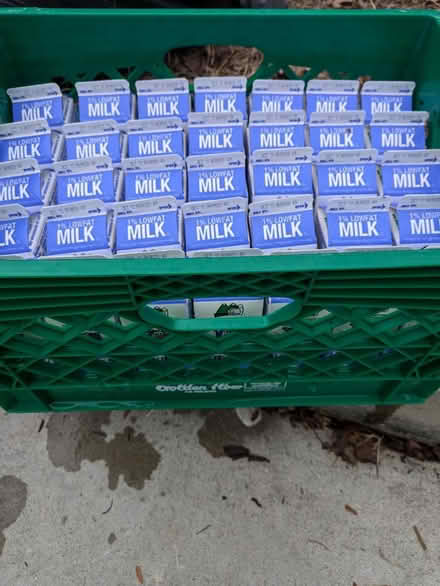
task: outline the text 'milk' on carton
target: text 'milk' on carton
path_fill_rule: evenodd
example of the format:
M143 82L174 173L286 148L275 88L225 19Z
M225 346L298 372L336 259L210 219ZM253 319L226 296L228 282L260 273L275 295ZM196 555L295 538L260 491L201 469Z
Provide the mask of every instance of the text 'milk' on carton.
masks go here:
M250 248L247 214L247 202L242 198L230 198L221 200L187 203L183 207L186 250L188 257L200 251L224 250L226 257L228 249L246 249Z
M82 200L99 199L106 204L115 202L119 199L122 185L122 175L120 169L114 169L110 158L105 156L86 159L81 159L62 161L54 164L53 168L56 174L56 204L64 204Z
M415 82L407 81L367 81L362 85L361 96L361 109L365 111L366 115L366 122L369 123L373 115L379 113L400 112L412 110L412 104L413 94L415 87Z
M109 119L114 120L119 123L126 123L131 117L131 97L129 84L127 80L123 79L118 79L114 80L108 80L77 82L75 86L78 96L79 121L84 122Z
M124 195L124 200L130 200L163 196L169 195L175 197L179 206L185 201L186 195L186 176L183 159L177 155L165 155L156 157L127 159L123 161L122 167L123 171Z
M380 154L387 150L398 150L425 149L426 145L426 135L429 113L422 111L417 111L413 112L402 112L378 113L373 115L370 125L370 130L371 146L377 149Z
M258 79L253 82L252 90L250 98L251 111L260 112L290 112L294 110L300 110L304 109L304 81L300 80L268 80Z
M194 80L194 100L195 112L220 113L224 112L227 113L241 112L243 116L243 120L247 118L246 78L241 76L223 77L196 77Z
M326 211L321 208L316 208L320 243L322 248L345 250L360 248L387 248L393 245L396 228L390 212L390 199L383 197L364 197L357 198L329 198Z
M62 95L60 88L56 83L48 83L29 86L11 88L6 91L11 100L12 106L12 116L14 122L27 121L34 121L43 119L47 120L50 127L60 126L71 121L73 116L74 106L72 98Z
M13 161L30 158L34 159L40 164L48 164L60 159L62 154L62 146L63 142L61 133L55 131L51 131L46 120L39 120L34 122L17 122L0 125L0 162Z
M126 124L124 129L127 135L128 145L128 157L145 157L172 154L177 154L184 158L186 153L185 144L185 137L182 120L177 117L170 117L166 118L150 119L132 121Z
M307 115L310 120L312 112L325 113L333 113L359 110L359 99L358 94L360 85L358 80L341 80L313 79L308 82L306 90L306 101Z
M225 154L213 155L191 156L187 158L188 190L188 201L201 201L218 199L222 199L230 197L242 197L248 200L248 191L246 178L245 157L243 152Z
M434 149L430 150L396 151L386 151L383 156L381 169L384 194L391 197L394 202L405 195L415 195L436 194L440 193L440 149Z
M233 113L221 113L213 114L201 112L201 113L194 112L189 114L188 129L188 145L189 155L198 155L213 154L233 152L244 152L244 135L243 118L241 112Z
M99 156L106 156L110 157L113 163L119 163L126 148L126 135L121 133L117 123L112 120L104 120L100 121L75 123L64 126L63 131L65 139L65 147L66 159L87 159Z
M267 254L274 254L280 251L288 251L292 252L317 248L317 238L316 238L312 195L306 195L289 198L275 199L252 203L249 207L249 217L252 246L262 250Z
M133 256L141 255L146 256L158 251L182 251L182 238L181 211L178 207L174 197L162 197L126 202L119 202L113 206L114 214L112 235L113 249L116 255Z
M409 195L401 197L394 205L393 212L398 224L398 235L397 244L418 248L435 248L440 247L440 194L432 194L428 195Z
M40 220L44 228L44 234L42 242L42 257L72 257L81 256L106 257L111 255L109 243L110 230L109 213L104 204L99 199L47 207L42 209Z
M364 122L365 114L361 111L351 111L325 114L314 112L311 115L309 125L309 139L314 155L323 150L350 149L363 149L369 146Z
M251 111L247 133L250 154L257 150L268 149L296 148L305 146L305 113L302 109L298 111L274 113L252 112Z
M258 150L253 153L250 160L250 184L253 201L290 196L313 194L312 175L312 148L305 147L296 149L268 150Z
M13 204L0 207L0 257L35 258L38 246L39 228L38 214L30 215L27 209L18 204Z
M181 78L166 79L138 80L136 83L138 118L141 119L149 118L178 117L185 122L188 118L188 114L191 109L191 105L188 80Z
M375 195L380 194L380 184L377 166L377 151L373 149L322 151L318 154L313 171L313 176L315 191L320 205L325 204L325 199L332 196L346 196Z
M0 206L9 205L13 203L22 205L30 212L37 211L43 205L48 205L52 198L55 186L55 175L54 171L47 169L41 171L39 166L35 159L25 159L23 160L0 163Z

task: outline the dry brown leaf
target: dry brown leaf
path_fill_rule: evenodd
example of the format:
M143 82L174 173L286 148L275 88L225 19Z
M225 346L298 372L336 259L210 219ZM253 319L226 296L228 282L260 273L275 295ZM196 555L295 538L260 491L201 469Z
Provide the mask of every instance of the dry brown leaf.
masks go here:
M356 516L358 515L358 512L352 507L350 505L346 504L345 506L345 510Z
M144 584L144 580L142 571L140 566L136 566L136 576L139 583L139 584L143 585Z

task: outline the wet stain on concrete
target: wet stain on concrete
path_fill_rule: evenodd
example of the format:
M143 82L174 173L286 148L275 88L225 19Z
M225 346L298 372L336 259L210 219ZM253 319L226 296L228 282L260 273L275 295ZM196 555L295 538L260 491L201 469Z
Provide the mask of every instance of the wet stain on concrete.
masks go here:
M116 535L112 532L112 534L111 532L108 538L108 541L109 545L112 545L117 539Z
M225 457L224 446L245 444L246 440L256 436L266 429L267 424L267 420L265 419L254 427L250 428L245 427L238 418L233 410L217 410L205 413L206 417L202 426L198 431L198 441L214 458Z
M68 516L66 515L65 514L62 518L62 525L65 525L68 519Z
M80 470L82 461L86 460L92 462L103 460L108 466L108 484L111 491L116 489L121 475L128 486L140 490L145 487L145 480L150 479L153 472L159 464L161 456L142 433L136 433L132 427L128 426L121 432L116 434L110 442L106 442L106 434L102 431L101 426L110 422L110 412L92 412L90 413L52 414L47 425L47 448L49 457L54 466L61 467L70 472L76 472Z
M365 419L365 423L370 424L382 424L386 422L402 405L399 404L395 405L376 405L373 412L368 414Z
M0 478L0 556L2 553L6 539L3 531L15 523L26 505L27 495L27 484L14 476L4 476Z

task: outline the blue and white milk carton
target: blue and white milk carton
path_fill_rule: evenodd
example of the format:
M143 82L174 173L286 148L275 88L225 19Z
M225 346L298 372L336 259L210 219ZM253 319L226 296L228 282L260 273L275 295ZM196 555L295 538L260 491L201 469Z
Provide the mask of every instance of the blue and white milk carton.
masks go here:
M392 112L412 111L412 106L413 94L415 87L415 82L409 81L366 81L363 85L361 91L361 109L365 111L367 124L371 121L373 115Z
M226 252L230 249L246 249L250 248L247 212L247 202L242 198L230 198L226 199L188 203L183 206L183 210L186 250L188 256L192 256L201 251L217 250Z
M126 201L164 196L172 196L176 198L178 205L182 205L186 198L186 173L183 160L179 155L165 155L155 157L126 159L122 163L124 188L124 198Z
M363 149L369 147L367 132L364 125L365 113L361 111L350 111L346 112L330 113L326 114L314 112L311 115L309 125L309 139L310 145L313 149L313 153L316 154L323 150L356 149Z
M191 101L188 80L181 78L166 79L138 80L136 83L138 119L172 117L178 117L185 122L188 118L188 115L191 110Z
M275 149L296 148L305 146L305 113L302 109L297 111L273 113L255 112L251 112L247 134L249 148L249 152L252 153L256 150L266 149Z
M56 83L48 83L29 86L11 88L6 91L11 100L12 106L12 117L14 122L27 121L34 121L45 119L48 123L50 127L58 127L73 120L74 112L74 103L72 98L62 95L60 88Z
M382 160L381 169L384 194L391 197L394 203L404 195L415 195L440 194L440 149L433 149L431 150L389 151L384 153Z
M194 112L189 114L188 129L188 145L189 155L202 155L244 151L244 133L243 118L241 112L233 113L219 113L213 114L201 112Z
M181 212L174 197L159 197L118 203L113 206L114 214L112 230L112 240L114 253L118 256L148 256L156 252L173 251L183 251L182 242L182 229Z
M0 258L20 258L24 259L35 258L38 253L38 248L41 231L39 220L39 214L30 214L28 210L19 204L13 204L0 207Z
M110 239L110 214L104 203L99 200L95 199L86 201L46 207L41 210L40 221L44 231L41 243L41 254L43 258L83 257L111 257Z
M250 179L250 189L253 201L301 195L313 195L312 172L312 149L305 147L296 149L268 150L258 150L253 153L250 159L249 173Z
M428 195L410 195L401 197L395 205L393 210L397 222L399 234L398 235L397 244L417 248L436 248L440 247L440 194L430 194Z
M312 195L307 195L289 198L275 199L252 203L249 207L249 218L252 246L261 250L266 254L276 254L280 251L289 252L298 252L308 249L317 249L317 244Z
M353 80L313 79L308 82L306 90L306 101L307 115L310 120L312 112L325 113L335 113L359 110L359 80Z
M74 159L87 159L99 156L106 156L110 157L113 163L119 163L126 153L126 137L125 133L121 133L118 124L113 120L104 120L100 121L75 123L67 125L63 128L63 132L65 139L65 158L69 160Z
M225 76L223 77L196 77L194 80L194 102L195 112L220 113L228 113L241 112L243 116L243 120L247 118L246 76Z
M321 248L327 249L344 250L363 248L370 248L374 249L391 247L395 241L396 226L390 211L390 199L383 197L363 197L357 198L329 198L326 210L317 207L317 224Z
M63 148L63 137L61 133L56 131L51 131L46 120L39 120L30 122L16 122L0 125L0 162L13 161L30 158L34 159L41 165L46 165L61 159Z
M106 204L114 203L120 199L122 188L122 171L118 168L114 170L110 157L95 157L88 159L81 159L61 161L53 165L53 169L56 174L56 192L55 201L56 205L71 203L82 200L99 199Z
M188 192L188 201L202 201L227 198L232 197L242 197L248 200L248 192L246 176L245 158L244 152L214 155L191 156L187 158Z
M47 169L41 171L39 166L35 159L27 159L23 160L0 163L0 206L9 205L13 203L22 205L29 212L34 212L39 210L42 205L49 205L52 199L55 187L55 175L54 171Z
M128 81L125 79L118 79L114 80L108 80L77 82L75 86L78 96L78 102L79 122L86 122L100 120L114 120L119 123L124 123L132 118L132 98Z
M377 149L380 155L387 150L405 150L426 149L426 143L427 123L430 113L422 111L416 111L414 112L402 112L378 113L373 115L370 125L370 132L371 146Z
M136 120L130 122L125 125L124 130L127 134L128 148L128 157L146 157L173 154L177 154L184 158L186 153L186 143L182 120L177 117L169 117L165 118Z
M303 80L270 80L258 79L253 82L252 91L250 95L250 107L251 111L260 112L290 112L296 110L303 110L305 106L304 93L304 88L305 84Z
M313 171L314 186L319 205L324 205L328 197L374 195L381 194L381 185L377 165L377 151L373 149L355 149L353 150L334 150L322 151L318 154Z

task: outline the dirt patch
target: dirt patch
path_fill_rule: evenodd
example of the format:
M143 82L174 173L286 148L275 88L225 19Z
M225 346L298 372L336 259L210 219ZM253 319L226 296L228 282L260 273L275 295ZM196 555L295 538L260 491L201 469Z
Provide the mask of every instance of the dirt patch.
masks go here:
M268 461L264 457L252 453L243 445L248 439L260 434L266 427L267 423L267 419L252 428L248 428L243 425L232 410L218 410L207 413L203 426L198 431L198 438L200 445L206 449L210 455L216 458L227 456L234 460L236 459L245 458L251 461Z
M116 535L113 532L109 535L108 540L108 544L111 545L117 540L117 539Z
M157 467L161 459L160 455L142 433L136 433L132 427L128 426L121 432L116 434L110 442L106 442L106 434L101 430L101 426L110 422L110 412L96 412L98 413L55 414L51 416L47 425L47 448L49 457L54 466L61 467L70 472L76 472L80 470L82 461L86 460L92 462L103 460L108 466L108 483L110 490L115 490L118 484L121 475L128 486L140 490L144 488L145 480L150 479L153 472Z
M27 484L14 476L4 476L0 478L0 554L1 556L6 540L3 531L16 522L25 507L27 498Z

